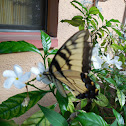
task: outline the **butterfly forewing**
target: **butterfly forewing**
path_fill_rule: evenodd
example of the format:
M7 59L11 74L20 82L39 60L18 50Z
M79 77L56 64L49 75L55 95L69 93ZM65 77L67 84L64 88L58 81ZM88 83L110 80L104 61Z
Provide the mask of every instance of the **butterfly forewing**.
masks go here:
M67 85L74 91L78 92L78 94L81 93L85 93L87 90L86 86L85 88L85 84L82 80L81 77L81 73L88 73L91 68L90 65L90 60L92 47L91 38L88 31L80 31L76 33L69 39L68 39L58 51L54 57L50 66L49 70L52 76L54 76L54 78L59 80Z

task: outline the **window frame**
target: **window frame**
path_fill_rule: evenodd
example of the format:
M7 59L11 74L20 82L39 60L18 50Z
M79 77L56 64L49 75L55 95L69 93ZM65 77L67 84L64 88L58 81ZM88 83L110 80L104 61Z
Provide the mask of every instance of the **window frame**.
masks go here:
M45 31L47 31L47 21L48 9L47 11L48 5L48 0L41 0L39 1L40 3L39 2L40 7L40 11L38 11L42 14L38 17L40 18L40 22L39 23L41 24L37 25L36 24L38 23L36 23L32 25L31 23L31 25L25 24L27 25L23 24L24 25L18 24L0 24L0 28L2 29L13 30L11 29L16 30L20 30L18 31L23 30L27 30L25 29L30 30L41 30L41 29ZM37 13L36 14L32 14L33 17L32 21L33 20L35 20L35 19L33 15L36 15ZM29 7L33 9L33 6L32 5ZM15 6L16 4L15 2L15 4L13 3ZM15 18L17 17L12 17ZM41 18L44 17L43 19ZM32 4L34 4L33 2ZM21 6L20 4L19 6Z
M25 41L31 43L37 47L37 48L42 49L41 42L41 35L40 30L6 30L0 29L0 42L5 41L19 41L23 39ZM51 36L51 42L52 40L51 48L56 47L58 47L57 31L58 23L58 8L59 0L48 0L48 8L47 25L47 30L45 32Z

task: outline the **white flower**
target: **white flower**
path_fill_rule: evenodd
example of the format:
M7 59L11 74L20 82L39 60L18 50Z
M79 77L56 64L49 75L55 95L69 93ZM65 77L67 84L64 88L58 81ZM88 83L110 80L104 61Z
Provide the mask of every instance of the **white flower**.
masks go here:
M8 78L9 79L5 80L4 84L4 88L8 88L9 89L10 88L13 83L15 87L19 89L20 89L26 86L26 84L24 82L28 80L30 78L31 72L26 72L23 76L23 73L22 68L18 65L14 65L13 70L14 68L14 71L10 70L6 70L3 72L3 76Z
M121 64L122 66L122 62L117 60L119 60L119 57L117 56L116 55L112 61L112 64L117 65L115 66L119 69L122 69Z
M106 58L106 56L103 56L104 61L110 65L114 63L113 62L112 57L111 59L109 54L108 53Z
M126 71L120 71L119 73L126 76Z
M38 64L38 68L34 67L31 68L31 72L35 74L36 75L36 79L37 81L41 81L46 84L50 84L51 82L46 75L43 75L43 72L48 71L44 69L46 68L44 66L40 61Z
M100 69L103 62L102 58L99 56L99 48L100 48L99 44L95 44L95 46L92 51L92 55L91 60L93 63L94 68L96 69Z
M102 58L98 56L92 56L91 60L93 61L93 65L95 69L100 69L103 62Z
M114 57L114 59L110 58L109 54L107 54L107 57L103 56L104 61L108 64L111 65L112 64L117 65L115 66L119 69L122 69L121 64L122 66L122 62L117 60L119 60L119 57L117 56Z

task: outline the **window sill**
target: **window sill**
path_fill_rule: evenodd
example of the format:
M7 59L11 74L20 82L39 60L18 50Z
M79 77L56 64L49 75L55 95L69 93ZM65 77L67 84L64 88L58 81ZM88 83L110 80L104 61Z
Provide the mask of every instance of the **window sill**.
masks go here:
M32 44L36 46L37 48L42 49L41 38L41 33L39 32L0 32L0 42L5 41L18 41L23 40ZM58 47L58 39L55 37L51 37L51 48Z

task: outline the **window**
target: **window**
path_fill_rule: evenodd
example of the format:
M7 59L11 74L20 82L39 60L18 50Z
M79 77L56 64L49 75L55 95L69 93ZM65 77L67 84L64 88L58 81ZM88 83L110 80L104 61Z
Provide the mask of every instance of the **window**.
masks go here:
M47 17L47 8L48 10L47 2L49 1L45 0L0 0L0 16L1 14L0 23L0 27L3 29L10 29L27 30L39 30L41 29L46 31Z
M47 32L52 38L52 43L51 47L55 47L58 46L57 33L58 15L58 4L59 0L0 0L0 16L1 14L0 23L0 42L3 41L15 41L24 40L28 42L33 44L39 48L43 48L39 45L41 45L41 41L40 30L41 29Z

